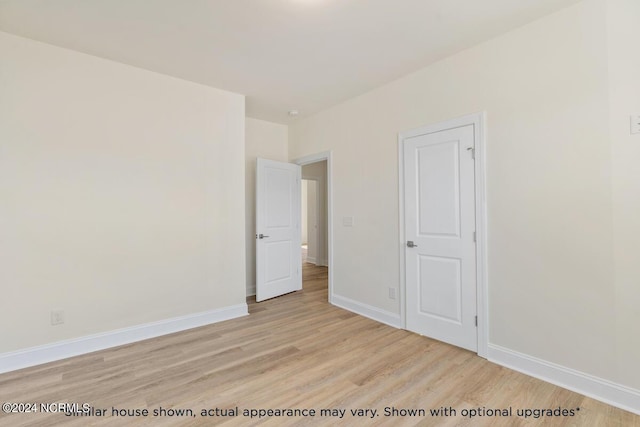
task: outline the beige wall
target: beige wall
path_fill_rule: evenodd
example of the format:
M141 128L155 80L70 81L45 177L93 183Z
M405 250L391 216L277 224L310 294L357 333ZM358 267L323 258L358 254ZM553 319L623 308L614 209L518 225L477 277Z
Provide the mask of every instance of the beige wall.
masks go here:
M640 3L636 0L607 0L607 13L610 102L610 122L612 157L615 278L616 316L616 347L618 358L619 378L636 385L640 384L640 370L636 367L640 357L640 339L637 338L640 324L640 134L630 135L630 114L640 114L640 57L637 53L637 45L640 38ZM628 368L635 365L635 369Z
M286 162L288 158L288 130L287 126L257 119L247 118L246 123L245 158L245 200L246 212L245 221L246 255L246 295L255 295L256 274L255 269L255 210L256 158L260 157L266 159Z
M611 141L609 109L610 96L628 122L629 107L638 110L637 82L621 62L613 71L624 74L624 87L608 89L615 75L608 76L607 37L621 37L618 30L608 32L604 0L587 0L466 51L295 124L290 129L290 158L333 150L334 217L354 216L354 228L345 228L337 220L334 232L334 293L397 315L400 311L399 302L388 298L387 288L399 283L398 180L397 133L474 112L487 111L488 270L490 343L639 389L640 377L623 373L637 371L638 282L638 187L637 149L618 122L619 140ZM620 16L610 18L620 22L637 5L619 0ZM633 21L626 17L627 32ZM623 119L617 113L610 122ZM625 258L627 249L634 258ZM616 234L611 226L616 219Z
M0 353L245 303L244 192L244 97L14 36L0 33L0 235L0 322L3 326ZM64 309L67 318L63 325L50 326L51 309Z

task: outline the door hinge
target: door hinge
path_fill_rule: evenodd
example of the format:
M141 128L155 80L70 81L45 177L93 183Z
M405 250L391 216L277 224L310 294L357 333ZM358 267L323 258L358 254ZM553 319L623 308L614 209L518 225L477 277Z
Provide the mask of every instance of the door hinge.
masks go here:
M477 234L474 230L473 235L473 241L476 242L477 242Z
M475 149L474 147L470 147L466 149L468 150L466 151L470 151L471 153L472 159L475 159Z
M475 325L477 328L478 324L478 317L476 314L475 319Z

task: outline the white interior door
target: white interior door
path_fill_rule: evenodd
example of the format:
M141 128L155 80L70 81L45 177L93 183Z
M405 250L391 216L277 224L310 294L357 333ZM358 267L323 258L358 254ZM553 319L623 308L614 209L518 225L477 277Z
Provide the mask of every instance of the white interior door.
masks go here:
M407 241L405 246L406 310L407 329L473 351L477 351L476 300L475 186L474 170L474 125L469 125L406 138L403 142L405 201L405 236Z
M298 165L263 159L257 159L256 190L256 300L260 301L302 289L300 269L301 261L300 199L301 191L300 183L301 169Z

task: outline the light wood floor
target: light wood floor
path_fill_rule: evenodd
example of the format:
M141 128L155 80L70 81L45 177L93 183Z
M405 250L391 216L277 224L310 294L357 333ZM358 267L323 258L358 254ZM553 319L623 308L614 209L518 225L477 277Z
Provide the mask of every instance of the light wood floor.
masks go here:
M465 426L640 426L640 417L493 364L469 352L373 321L327 304L326 269L306 264L304 290L258 304L250 302L250 316L192 330L6 374L0 375L0 402L86 402L95 407L108 409L104 417L67 417L62 414L0 414L0 426L77 426L200 425L249 426L258 424L272 426L304 425ZM225 408L317 409L316 417L274 417L261 419L244 417L200 417L200 409ZM122 409L193 409L194 417L136 417L112 417L111 407ZM558 409L577 410L574 417L521 418L515 414L518 409ZM513 409L513 417L462 417L462 409L507 409ZM385 417L384 407L400 409L426 409L426 416ZM432 417L428 410L451 406L458 411L455 417ZM347 409L345 418L320 417L319 409ZM350 409L376 409L379 416L372 419L350 415Z

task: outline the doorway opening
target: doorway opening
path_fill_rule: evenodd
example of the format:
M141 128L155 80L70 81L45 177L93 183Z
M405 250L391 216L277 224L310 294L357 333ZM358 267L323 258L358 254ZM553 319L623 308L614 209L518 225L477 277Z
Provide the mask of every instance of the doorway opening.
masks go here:
M308 262L316 264L316 260L315 253L317 253L318 231L318 191L318 184L317 180L307 179L303 177L301 183L301 227L302 263ZM309 248L311 245L311 255L309 255Z
M308 291L311 286L315 290L328 290L328 275L326 271L328 267L327 210L327 160L306 164L301 167L301 203L302 283L303 289Z
M302 287L305 292L325 292L327 300L331 303L332 289L332 274L331 267L332 263L331 214L331 152L327 152L298 159L293 162L301 166L301 243Z

